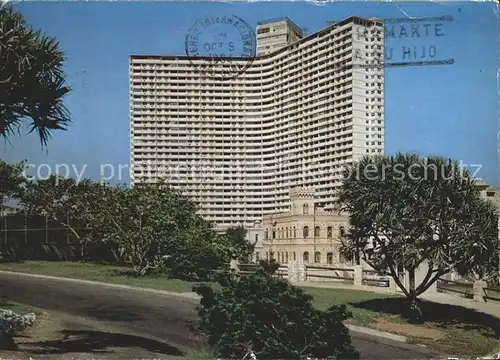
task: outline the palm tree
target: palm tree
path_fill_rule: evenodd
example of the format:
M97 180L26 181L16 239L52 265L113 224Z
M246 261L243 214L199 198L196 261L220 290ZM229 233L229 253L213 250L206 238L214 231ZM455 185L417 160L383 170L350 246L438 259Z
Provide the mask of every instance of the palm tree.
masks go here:
M16 132L20 135L21 124L26 120L30 121L29 128L29 133L37 131L43 149L46 145L52 130L65 130L70 121L69 113L63 103L64 96L72 90L65 83L65 74L63 70L64 55L55 39L46 36L28 26L22 14L16 11L9 5L0 1L0 137L7 139Z

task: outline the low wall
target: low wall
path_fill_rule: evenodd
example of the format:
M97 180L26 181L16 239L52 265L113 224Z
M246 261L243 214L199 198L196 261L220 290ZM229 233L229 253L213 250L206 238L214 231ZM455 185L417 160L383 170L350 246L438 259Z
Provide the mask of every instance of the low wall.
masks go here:
M382 273L369 269L364 268L360 265L353 266L341 265L328 265L312 264L295 261L292 261L286 264L281 264L276 276L288 279L292 283L299 285L311 284L316 283L322 287L345 285L360 288L365 288L370 291L380 291L390 293L402 293L393 278L387 273ZM460 282L443 279L441 279L426 290L426 294L442 292L459 297L468 298L480 302L490 302L500 304L500 287L496 288L488 287L485 282L479 280L472 282ZM254 271L259 265L254 264L241 264L233 263L232 267L238 271L246 273ZM401 281L408 289L408 280L403 277Z

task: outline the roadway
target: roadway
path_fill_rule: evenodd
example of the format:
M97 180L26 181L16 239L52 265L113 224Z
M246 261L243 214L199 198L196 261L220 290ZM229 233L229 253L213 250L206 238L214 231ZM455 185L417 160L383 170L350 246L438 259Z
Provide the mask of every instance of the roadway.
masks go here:
M187 350L201 348L203 344L202 340L193 335L188 328L187 321L197 320L196 308L197 300L131 290L111 288L105 286L73 283L62 280L40 279L0 273L0 298L11 300L40 308L47 311L72 316L74 327L78 327L76 319L89 319L94 322L98 322L128 334L132 333L144 339L163 343L168 351L154 350L163 355L174 355ZM351 331L352 340L355 347L360 351L362 359L429 359L437 355L422 347L366 335Z

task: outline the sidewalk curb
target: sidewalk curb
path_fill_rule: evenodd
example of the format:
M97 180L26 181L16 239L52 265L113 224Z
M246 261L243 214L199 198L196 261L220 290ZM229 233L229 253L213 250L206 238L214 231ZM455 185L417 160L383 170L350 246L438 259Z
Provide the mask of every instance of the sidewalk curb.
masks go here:
M376 330L369 328L357 326L349 324L345 324L346 327L351 331L353 331L367 335L379 337L384 338L395 341L402 342L407 342L407 337L405 336L395 334Z
M11 275L54 280L82 284L97 285L111 288L136 291L161 295L172 296L192 300L198 300L201 298L197 294L192 292L184 293L174 292L126 285L109 283L97 281L60 277L53 276L10 271L0 270L0 274L4 274ZM349 330L363 334L388 339L394 341L406 343L408 338L405 336L380 331L364 327L357 326L349 324L344 324Z
M199 298L197 295L193 296L193 293L184 293L174 292L162 290L132 286L120 284L109 283L98 281L87 280L70 278L64 277L59 277L47 275L34 274L19 272L0 270L0 274L5 274L21 276L45 279L64 281L75 283L94 285L98 285L112 288L137 291L156 294L179 297L189 299L194 299L198 300Z

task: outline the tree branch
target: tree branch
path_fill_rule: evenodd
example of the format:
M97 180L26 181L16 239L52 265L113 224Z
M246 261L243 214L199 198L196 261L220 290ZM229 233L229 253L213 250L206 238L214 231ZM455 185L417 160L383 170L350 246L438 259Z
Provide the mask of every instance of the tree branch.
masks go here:
M67 224L63 221L59 220L56 216L52 216L53 219L57 221L62 225L64 226L72 232L77 238L80 242L80 236L73 228L73 227L68 224Z
M410 295L406 288L405 287L400 280L395 270L392 262L388 263L389 270L391 274L391 275L398 286L408 298L409 294Z
M443 274L445 273L439 272L435 277L430 280L426 286L424 286L421 293L424 293L432 284L438 280L440 276L445 275Z
M10 82L12 78L12 75L10 75L7 79L3 80L0 80L0 84L6 84Z

